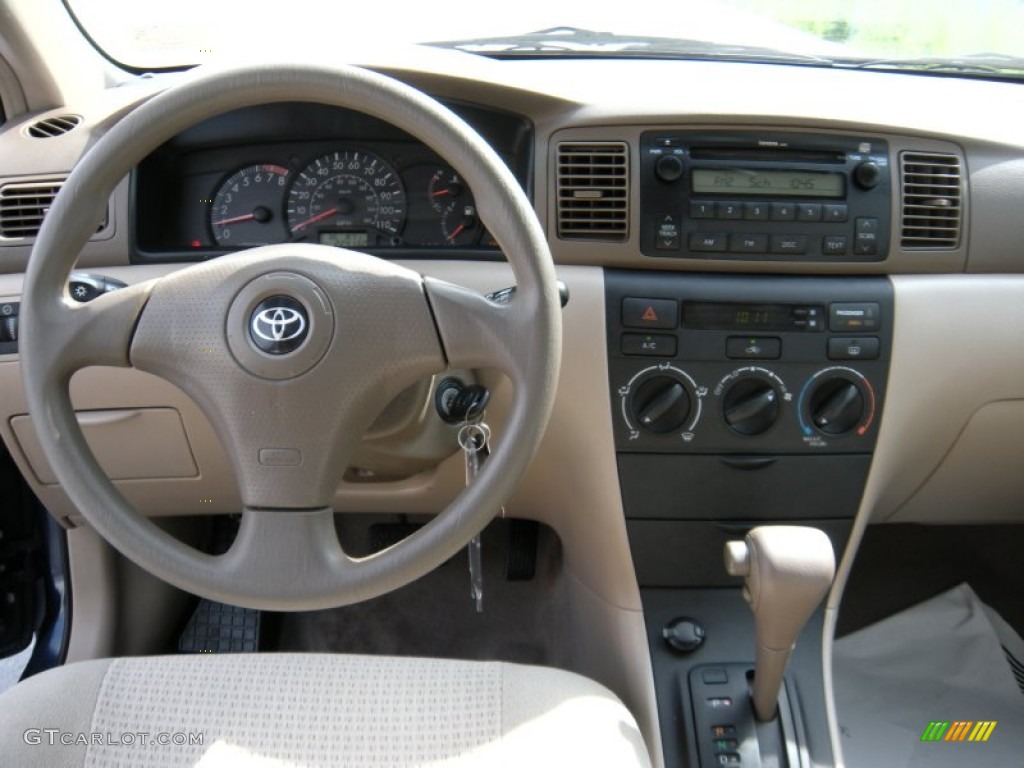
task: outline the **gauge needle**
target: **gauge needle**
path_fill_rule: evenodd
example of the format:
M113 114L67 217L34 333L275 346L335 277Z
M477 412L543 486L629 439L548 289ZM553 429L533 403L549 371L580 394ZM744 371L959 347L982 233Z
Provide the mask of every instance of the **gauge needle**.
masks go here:
M433 197L448 195L452 192L448 189L443 189L438 191L433 192L430 196Z
M335 207L314 216L293 226L291 231L295 232L308 226L338 213L340 208Z
M448 241L453 241L462 231L466 229L466 224L460 224L448 237Z
M255 219L256 215L255 212L234 217L211 222L214 227L224 226L231 224Z

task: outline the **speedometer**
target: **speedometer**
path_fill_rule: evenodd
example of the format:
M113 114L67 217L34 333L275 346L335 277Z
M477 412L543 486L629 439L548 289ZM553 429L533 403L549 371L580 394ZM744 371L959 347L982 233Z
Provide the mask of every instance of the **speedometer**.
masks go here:
M287 205L287 219L290 232L294 238L330 243L337 242L339 235L346 242L358 245L375 245L381 235L390 239L398 238L405 223L406 211L406 196L400 177L392 166L375 154L360 150L340 150L315 159L298 174L289 194Z

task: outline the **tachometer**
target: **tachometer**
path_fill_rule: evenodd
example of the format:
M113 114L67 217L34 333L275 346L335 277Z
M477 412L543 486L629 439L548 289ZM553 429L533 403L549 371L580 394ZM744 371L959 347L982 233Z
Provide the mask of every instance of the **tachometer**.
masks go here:
M375 154L360 150L342 150L315 159L297 175L288 197L287 210L288 227L293 237L307 239L317 242L332 242L343 232L347 241L376 245L380 236L395 238L401 233L406 218L406 196L400 177L392 166Z
M210 223L214 239L219 245L245 247L263 245L283 241L288 237L283 220L279 213L289 171L283 167L271 164L257 164L240 169L228 177L218 188L210 209Z

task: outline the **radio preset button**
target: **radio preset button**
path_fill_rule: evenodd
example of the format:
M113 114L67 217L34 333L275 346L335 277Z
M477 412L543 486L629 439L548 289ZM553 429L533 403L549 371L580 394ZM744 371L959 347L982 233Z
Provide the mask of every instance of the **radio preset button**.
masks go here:
M744 204L744 218L748 220L768 220L769 216L769 204L765 203L759 203L749 202Z
M823 217L824 221L832 223L839 223L846 222L848 218L848 206L845 204L827 204L823 206Z
M870 302L866 303L835 303L829 305L829 329L833 332L875 331L879 329L880 323L880 309L878 303Z
M846 254L848 249L848 238L845 236L825 236L822 241L822 253L825 255L840 256Z
M743 216L743 204L738 202L721 202L717 204L717 217L720 219L741 219Z
M627 297L623 299L622 310L622 324L627 327L635 328L674 329L678 323L678 301L670 299L659 299Z
M697 252L725 252L727 249L727 235L724 233L691 233L689 237L689 250Z
M774 254L797 255L805 254L807 250L807 237L803 235L773 235L771 239L770 248L770 252Z
M796 205L797 210L796 217L798 221L807 222L814 222L821 221L822 217L822 208L821 204L800 203Z
M771 204L770 215L771 220L780 221L790 221L795 220L796 214L796 209L795 204L776 202Z
M706 202L692 201L690 204L690 218L697 219L711 219L715 217L715 204L712 202Z
M735 253L767 253L768 249L768 236L765 234L732 234L729 240L729 251Z

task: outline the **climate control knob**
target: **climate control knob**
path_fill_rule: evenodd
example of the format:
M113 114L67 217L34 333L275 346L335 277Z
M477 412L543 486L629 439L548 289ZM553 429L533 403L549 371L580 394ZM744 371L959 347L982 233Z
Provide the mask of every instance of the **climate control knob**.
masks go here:
M857 384L844 377L836 377L823 382L812 392L809 404L809 415L814 427L826 435L837 436L850 433L860 424L865 415L865 398Z
M733 431L744 436L754 436L764 433L774 424L779 415L779 393L770 383L759 378L742 379L731 386L724 395L722 402L723 416L726 422Z
M656 434L664 434L682 428L691 410L690 397L685 386L679 379L669 375L657 375L643 381L636 389L631 401L631 410L637 424L643 429Z

